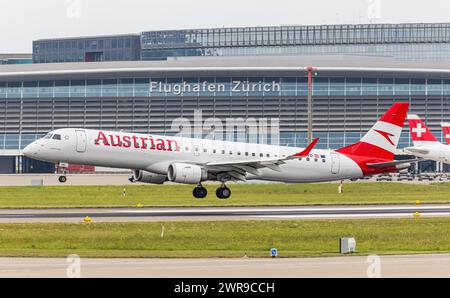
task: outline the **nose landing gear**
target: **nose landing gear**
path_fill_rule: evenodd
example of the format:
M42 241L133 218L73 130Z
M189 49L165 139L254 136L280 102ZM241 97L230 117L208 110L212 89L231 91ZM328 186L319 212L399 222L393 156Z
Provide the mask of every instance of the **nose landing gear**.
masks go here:
M59 176L58 181L61 183L66 183L67 181L66 173L66 169L68 166L68 165L64 163L60 163L59 168L60 166L61 172L61 176Z

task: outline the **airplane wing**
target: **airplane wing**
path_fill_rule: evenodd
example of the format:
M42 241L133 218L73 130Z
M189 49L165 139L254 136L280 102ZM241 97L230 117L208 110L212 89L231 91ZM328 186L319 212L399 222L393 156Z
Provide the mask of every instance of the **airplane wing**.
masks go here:
M274 159L261 159L247 160L224 162L209 162L203 165L209 171L219 173L225 173L237 180L244 181L246 180L246 174L249 173L257 176L260 174L259 170L263 168L268 168L275 171L280 172L281 170L279 166L285 164L285 161L295 159L306 157L308 156L316 145L319 139L315 139L306 149L301 152L295 154L284 158Z
M424 148L416 147L408 147L410 148L405 148L404 151L410 153L415 154L413 153L422 154L429 154L430 152L430 150Z
M409 160L396 160L389 162L373 163L367 164L367 166L372 167L390 167L399 165L406 164L414 163L419 161L419 159L411 159Z

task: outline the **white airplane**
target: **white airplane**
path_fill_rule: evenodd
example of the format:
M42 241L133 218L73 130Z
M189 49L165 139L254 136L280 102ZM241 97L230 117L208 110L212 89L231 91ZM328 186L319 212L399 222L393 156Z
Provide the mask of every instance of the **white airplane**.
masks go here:
M419 116L415 115L408 115L408 120L410 128L411 135L413 142L414 147L405 148L404 151L405 153L426 159L444 163L450 163L450 146L440 143Z
M230 181L244 181L252 179L293 183L321 182L360 178L381 173L395 172L410 166L411 161L395 161L394 156L407 113L409 103L395 103L359 143L337 150L313 150L318 138L305 149L288 147L197 139L159 136L154 135L69 128L56 130L26 147L23 152L26 157L56 163L69 163L118 168L131 169L135 172L130 179L134 182L161 184L167 181L178 183L198 185L193 192L194 197L203 198L207 196L207 191L201 184L205 181L218 181L223 183L216 192L217 198L224 199L230 198L231 192L224 184ZM60 182L66 182L66 176L60 176Z

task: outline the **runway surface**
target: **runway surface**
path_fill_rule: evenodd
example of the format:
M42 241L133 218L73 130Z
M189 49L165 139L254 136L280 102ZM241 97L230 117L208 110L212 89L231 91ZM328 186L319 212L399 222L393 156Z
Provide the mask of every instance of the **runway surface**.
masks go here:
M88 216L95 222L120 222L153 221L174 221L186 220L190 221L209 220L238 220L249 219L266 220L311 219L335 219L358 218L405 217L412 217L417 211L422 216L450 216L450 205L413 205L409 206L397 205L390 206L368 206L348 207L338 206L316 207L237 207L207 208L203 207L191 208L121 209L9 209L0 209L0 222L79 222Z
M311 258L301 259L164 259L80 259L80 277L111 277L184 278L243 278L247 277L260 278L336 277L340 278L349 277L363 278L374 277L450 277L450 253L440 255L384 256L379 259L364 257ZM63 278L67 277L67 272L73 272L69 267L71 263L64 259L36 259L14 258L0 258L0 277L18 278L23 277L46 277Z

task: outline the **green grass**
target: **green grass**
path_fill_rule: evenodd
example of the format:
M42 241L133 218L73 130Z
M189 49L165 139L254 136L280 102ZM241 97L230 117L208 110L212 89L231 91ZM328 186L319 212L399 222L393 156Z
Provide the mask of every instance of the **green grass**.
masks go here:
M197 200L192 197L192 186L174 185L153 186L149 185L135 185L126 187L126 197L123 196L123 186L64 186L26 187L0 187L0 208L44 208L49 207L58 208L81 207L130 207L140 203L148 207L213 206L311 205L348 204L414 204L418 199L424 203L450 203L450 183L438 183L427 185L391 183L350 183L345 185L345 194L337 194L338 184L334 183L326 184L300 184L296 185L274 184L230 184L233 194L229 200L218 200L215 196L216 185L207 185L209 196L203 200Z
M343 236L351 236L357 239L357 255L374 254L405 254L450 252L450 218L425 218L411 219L312 220L308 221L240 221L205 222L132 223L28 224L0 224L0 256L7 257L13 256L36 257L64 257L70 254L78 254L82 257L187 258L238 257L268 257L270 248L274 247L278 248L280 257L303 257L336 256L338 249L338 239ZM161 238L161 226L165 225L165 236Z

